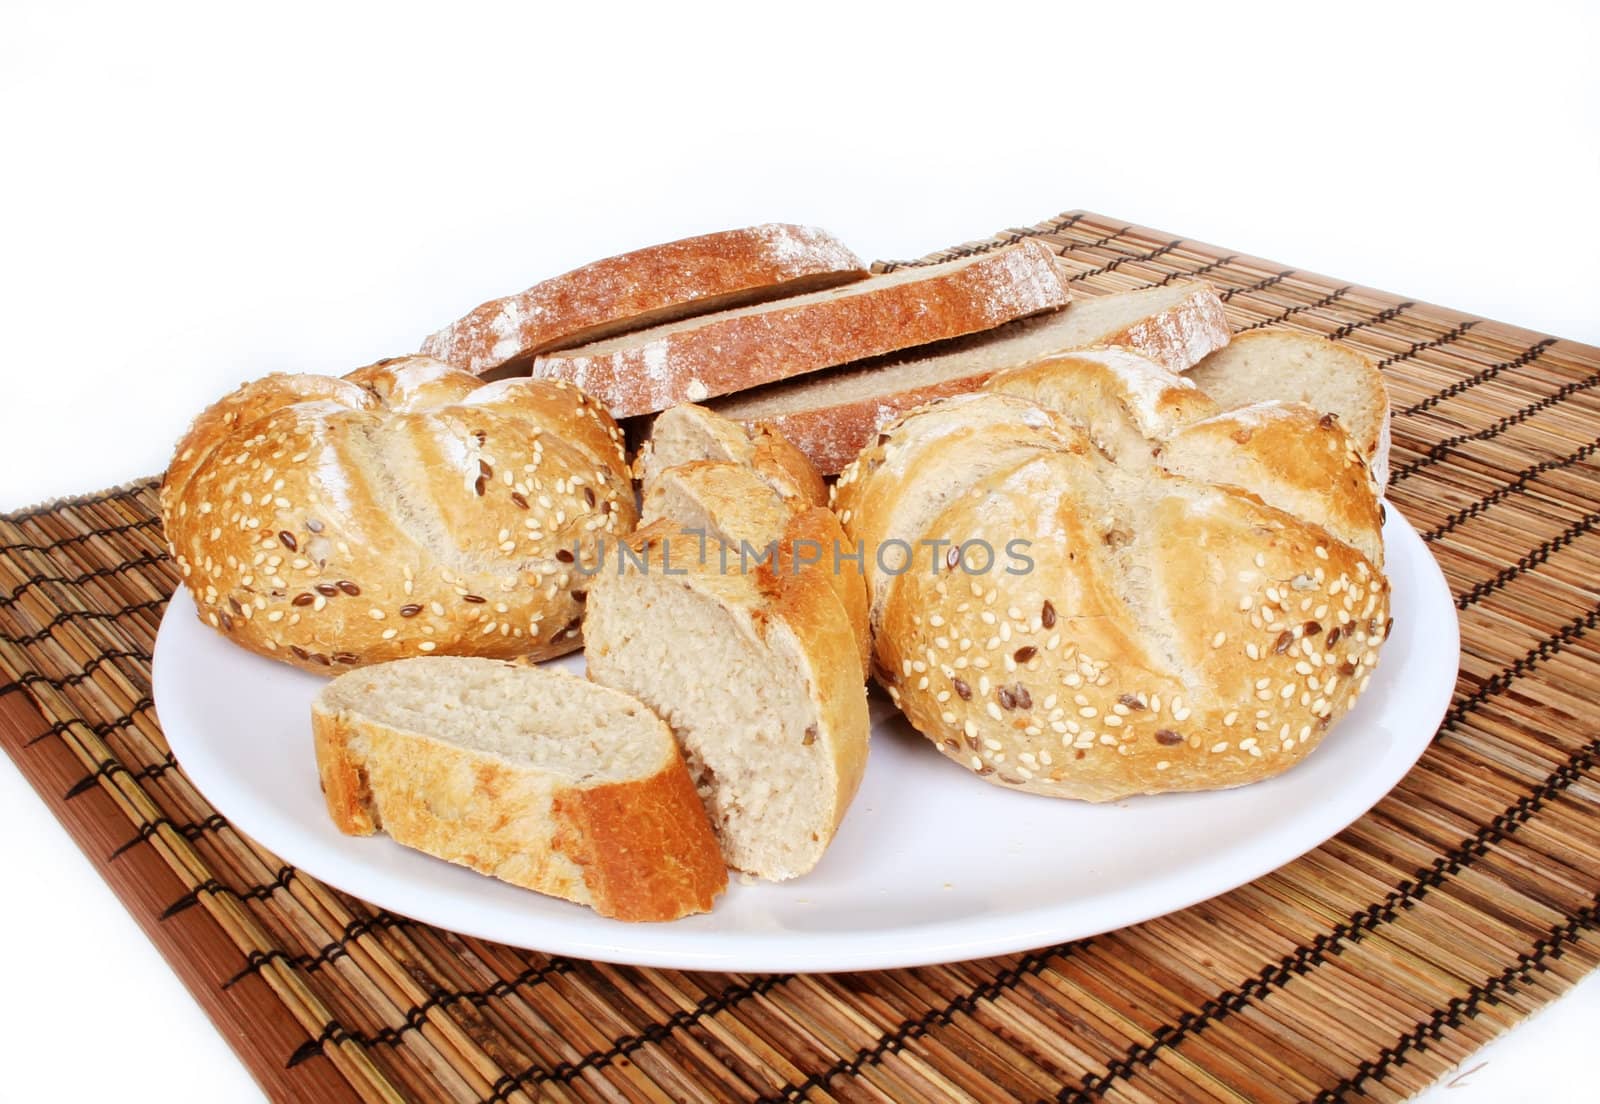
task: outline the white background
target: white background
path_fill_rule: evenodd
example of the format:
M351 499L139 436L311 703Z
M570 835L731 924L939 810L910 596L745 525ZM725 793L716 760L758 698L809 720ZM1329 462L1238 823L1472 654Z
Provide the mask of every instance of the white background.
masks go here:
M448 18L394 6L7 4L0 12L0 372L0 510L157 472L191 414L242 380L275 370L341 371L402 351L475 304L602 255L693 233L772 219L824 224L867 257L907 257L1079 206L1305 268L1599 344L1600 22L1586 5L1013 5L988 1L947 11L923 5L561 6L450 4ZM214 1030L14 771L0 766L0 879L31 888L0 913L0 946L12 999L0 1003L0 1100L40 1098L62 1086L113 1082L126 1100L249 1100L257 1091ZM1434 1091L1453 1102L1593 1099L1580 1074L1600 1015L1600 987L1595 981L1466 1066L1490 1059L1459 1088Z

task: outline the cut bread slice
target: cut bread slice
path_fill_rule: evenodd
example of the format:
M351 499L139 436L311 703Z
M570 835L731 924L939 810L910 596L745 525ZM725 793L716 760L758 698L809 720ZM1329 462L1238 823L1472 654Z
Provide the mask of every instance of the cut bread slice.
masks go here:
M724 461L746 466L784 497L815 505L826 505L828 492L819 474L804 455L792 443L770 427L758 424L749 427L719 416L703 406L685 403L662 412L651 424L650 435L638 452L633 465L635 476L649 486L656 474L664 469L696 461Z
M1031 239L1006 248L933 265L903 269L838 288L684 320L574 348L542 354L532 364L535 377L566 379L603 403L617 419L641 415L895 351L994 328L1006 322L1062 307L1070 297L1063 273L1048 247Z
M581 344L697 314L723 310L775 298L812 292L867 277L863 263L839 241L818 228L766 223L662 244L601 260L540 283L516 295L489 301L424 341L421 352L473 374L526 374L528 358L546 350Z
M696 537L662 520L635 533L628 553L607 562L591 580L586 615L586 657L590 679L637 696L665 719L678 739L729 866L763 878L783 880L808 872L821 859L858 787L866 764L869 721L856 641L828 584L815 572L721 570L714 557L700 563Z
M589 906L603 915L629 921L662 921L708 910L726 884L726 869L688 773L666 724L635 698L570 676L514 662L456 657L398 660L350 672L327 684L313 704L313 735L327 810L341 831L358 836L384 830L397 842L526 888Z
M1221 303L1208 283L1192 281L1112 295L1076 299L1064 310L914 353L884 358L818 375L762 387L709 404L721 415L748 424L767 422L802 450L824 476L840 472L888 421L912 408L937 399L975 390L996 372L1090 345L1133 349L1170 371L1183 371L1228 342L1229 332Z
M1188 372L1189 377L1224 409L1234 409L1270 399L1303 402L1321 414L1335 414L1356 442L1380 491L1388 484L1389 402L1381 372L1368 358L1356 351L1317 336L1286 330L1262 329L1239 335L1225 348L1209 355Z
M773 568L781 572L816 571L828 582L857 639L864 681L871 647L867 623L867 599L861 561L853 556L837 519L830 510L783 497L748 467L725 462L698 461L659 470L644 486L642 525L664 518L687 531L726 546L728 562L751 566L776 556Z

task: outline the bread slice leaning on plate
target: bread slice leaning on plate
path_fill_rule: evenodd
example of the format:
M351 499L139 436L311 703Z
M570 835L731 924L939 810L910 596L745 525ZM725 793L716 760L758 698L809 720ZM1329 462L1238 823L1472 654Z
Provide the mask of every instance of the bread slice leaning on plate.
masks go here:
M709 910L726 885L726 871L699 799L669 729L646 706L624 694L561 673L513 662L461 657L428 657L395 661L351 672L327 684L312 706L315 750L328 812L342 833L361 836L383 830L399 843L529 889L589 906L602 915L629 921L663 921Z

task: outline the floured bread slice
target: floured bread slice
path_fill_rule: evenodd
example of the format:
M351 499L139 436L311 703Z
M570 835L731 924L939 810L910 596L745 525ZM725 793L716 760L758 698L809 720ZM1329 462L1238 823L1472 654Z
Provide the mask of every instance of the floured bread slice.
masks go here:
M1063 307L1071 296L1051 249L1029 239L1017 245L938 264L903 269L838 288L689 319L566 350L541 354L532 365L533 376L567 380L603 403L615 418L632 417L879 355L994 328L1006 322Z
M591 581L585 621L587 671L591 680L636 695L667 721L680 744L729 866L760 877L779 881L806 873L820 861L859 785L866 762L869 721L856 641L825 579L814 572L720 570L715 558L699 563L696 538L665 521L638 531L630 540L631 551L607 562Z
M666 725L638 700L565 674L506 661L451 656L396 660L350 672L327 684L312 706L315 750L327 807L337 827L348 835L386 832L397 842L529 889L589 906L602 915L630 921L662 921L709 910L726 883L726 869L685 765Z
M828 497L824 482L804 454L773 428L758 424L748 427L720 416L702 406L684 402L665 411L654 419L649 436L634 461L634 475L648 486L660 470L696 461L724 461L747 466L785 498L796 499L815 505L825 505Z
M727 552L707 554L727 557L727 564L751 569L770 553L775 559L774 568L780 572L813 571L820 573L833 590L857 640L865 679L870 643L867 622L867 600L861 560L855 558L837 519L830 510L785 498L745 466L730 463L698 461L663 469L646 482L643 504L643 525L664 518L685 530L727 547Z
M585 343L693 315L836 286L869 275L860 260L833 236L817 228L782 224L766 224L674 241L607 258L544 281L517 294L490 301L423 341L423 353L474 374L526 374L529 359L542 351Z
M1366 356L1324 338L1287 330L1262 329L1239 335L1225 348L1212 353L1189 371L1188 376L1224 409L1234 409L1270 399L1303 402L1321 414L1335 414L1358 445L1380 491L1388 484L1389 402L1381 372Z
M1195 281L1094 298L1077 298L1062 311L1013 324L916 353L886 357L818 375L757 388L710 404L720 415L745 423L767 422L802 450L824 475L840 472L890 419L927 402L974 390L1000 370L1031 363L1061 352L1091 346L1114 346L1131 349L1173 372L1183 371L1228 342L1229 332L1221 302L1207 283Z

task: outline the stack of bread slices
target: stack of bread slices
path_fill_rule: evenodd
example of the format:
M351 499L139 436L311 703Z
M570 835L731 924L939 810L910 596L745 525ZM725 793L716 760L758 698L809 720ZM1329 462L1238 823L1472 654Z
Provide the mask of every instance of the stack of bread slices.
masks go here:
M1124 691L1107 708L1148 713L1158 747L1141 775L1043 781L1039 759L1007 764L1005 751L1048 756L1047 716L1029 728L1018 710L1061 708L1023 685L1076 615L1063 598L1033 595L1016 624L1043 642L1010 647L1005 678L966 667L933 686L947 622L992 616L935 578L897 587L875 558L836 554L967 510L981 525L992 492L1011 511L1067 510L1104 537L1107 587L1143 578L1119 526L1118 478L1155 502L1170 488L1250 514L1287 510L1311 533L1336 506L1355 518L1339 549L1375 604L1382 598L1378 498L1387 467L1387 399L1378 370L1356 352L1298 332L1263 330L1233 336L1213 288L1196 279L1080 299L1051 248L1033 239L876 274L827 232L774 223L696 237L609 258L484 304L423 342L422 356L374 366L341 381L282 376L218 403L182 443L162 499L170 536L203 616L240 643L287 662L353 667L319 695L312 727L328 811L346 833L386 831L399 842L624 920L665 920L709 909L732 870L781 881L813 870L836 833L865 770L869 726L865 682L871 673L948 756L1022 788L1086 798L1232 784L1265 774L1243 741L1233 776L1166 769L1179 744L1155 693ZM252 496L200 465L234 461L246 445L298 459L296 433L339 460L345 481L394 506L396 537L379 548L344 540L371 520L338 516L338 496L313 473L271 520L240 516L249 559L217 549L212 504ZM1288 667L1373 662L1382 608L1331 632L1309 614L1290 627L1239 606ZM1191 646L1189 618L1130 592L1128 621L1103 628L1175 655ZM581 630L588 680L557 674L525 661L576 646ZM1243 442L1273 419L1307 429L1297 450ZM643 444L630 463L641 497L636 517L618 423ZM1274 517L1240 526L1244 542L1288 525ZM1063 685L1094 661L1082 654L1057 669ZM1276 564L1272 537L1240 554ZM825 478L848 469L832 513ZM1323 585L1315 536L1304 576ZM1009 474L1043 472L1036 494ZM583 534L573 556L552 541Z

